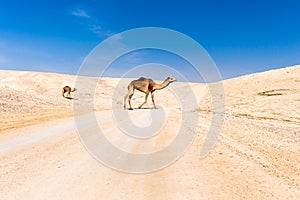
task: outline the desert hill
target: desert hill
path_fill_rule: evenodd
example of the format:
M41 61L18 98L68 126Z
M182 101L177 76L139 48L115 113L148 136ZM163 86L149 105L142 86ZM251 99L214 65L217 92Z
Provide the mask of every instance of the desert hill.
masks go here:
M114 139L117 146L132 152L149 151L164 147L174 137L170 133L176 129L180 120L181 107L172 90L176 90L183 94L183 103L188 103L191 97L183 83L172 83L166 90L157 91L156 100L159 109L165 109L168 117L161 135L154 139L151 144L138 145L123 137L116 137L118 129L114 127L114 119L108 115L112 108L122 110L123 96L126 92L127 85L131 80L125 80L119 85L121 79L113 78L103 78L99 81L92 78L84 78L72 95L73 99L66 99L61 96L61 88L66 85L73 87L76 85L76 76L50 73L11 71L0 71L0 199L57 199L61 198L84 199L97 199L102 196L111 199L299 199L300 193L300 65L238 77L223 81L226 105L223 128L213 149L204 159L199 159L199 151L205 140L205 134L209 128L213 111L210 94L205 84L197 83L189 83L197 98L199 106L190 108L189 112L197 113L200 123L192 126L197 129L197 136L184 156L172 165L154 173L134 175L119 172L108 168L98 163L88 154L78 138L73 122L73 106L84 106L93 101L95 111L101 117L108 116L102 128L108 131L108 136ZM131 119L139 123L147 123L151 109L143 109L130 112ZM132 106L137 107L144 99L144 94L136 92ZM98 83L94 93L87 92L86 88L92 87L95 81ZM145 108L153 108L150 97ZM141 114L145 118L138 118Z

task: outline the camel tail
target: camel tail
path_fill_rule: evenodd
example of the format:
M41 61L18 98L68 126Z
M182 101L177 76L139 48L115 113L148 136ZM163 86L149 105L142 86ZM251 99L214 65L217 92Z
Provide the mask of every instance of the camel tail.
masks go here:
M74 87L72 91L73 92L77 91L76 87L75 89Z

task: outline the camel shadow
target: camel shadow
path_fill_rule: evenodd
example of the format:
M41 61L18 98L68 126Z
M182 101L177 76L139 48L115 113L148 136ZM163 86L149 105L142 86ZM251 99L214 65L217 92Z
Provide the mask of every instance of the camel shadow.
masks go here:
M63 97L69 100L78 100L78 98L68 97Z
M155 108L146 107L144 108L134 108L134 110L148 110L153 109Z
M152 107L144 107L142 108L135 108L131 109L127 108L126 110L130 111L131 110L158 110Z

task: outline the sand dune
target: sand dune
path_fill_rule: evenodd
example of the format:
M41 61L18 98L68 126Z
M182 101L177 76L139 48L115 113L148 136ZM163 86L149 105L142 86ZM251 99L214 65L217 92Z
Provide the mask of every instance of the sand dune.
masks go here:
M149 152L163 148L174 139L173 131L179 128L181 104L171 91L177 89L184 96L182 102L188 104L191 97L183 83L174 83L164 90L157 91L156 100L158 107L165 110L167 119L161 133L149 142L135 143L120 133L111 114L112 106L117 110L122 110L123 99L129 80L123 80L125 84L118 85L122 79L104 78L97 80L97 86L93 94L85 89L92 87L96 79L88 78L81 80L83 84L76 84L76 76L34 72L0 71L0 199L153 199L300 199L300 191L300 65L254 74L223 81L226 100L226 113L222 131L214 148L206 158L199 159L199 151L205 139L205 135L211 123L212 108L210 94L206 85L198 83L190 83L189 85L197 96L198 106L189 108L189 112L197 113L200 123L193 126L197 129L197 136L190 148L179 160L170 166L154 173L135 175L115 171L101 164L91 157L80 142L73 116L73 106L84 109L92 100L97 119L102 120L101 127L107 133L107 137L119 148L134 152ZM130 111L130 119L139 125L148 126L150 109ZM78 87L71 100L61 97L61 88L66 85ZM133 104L136 108L144 99L144 94L137 92L133 99ZM153 108L150 98L145 108ZM83 117L84 122L89 120Z

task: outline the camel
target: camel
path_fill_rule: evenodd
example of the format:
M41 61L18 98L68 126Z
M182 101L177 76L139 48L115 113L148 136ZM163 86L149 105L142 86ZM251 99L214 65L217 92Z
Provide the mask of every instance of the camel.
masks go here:
M64 88L63 86L62 92L62 96L66 98L71 98L71 92L73 92L77 90L75 87L72 91L71 87L67 86L65 86ZM66 96L64 95L67 91L67 95Z
M135 89L142 92L146 94L145 97L145 101L137 108L140 109L146 102L147 104L147 100L149 93L151 93L152 101L155 109L157 109L156 104L155 106L154 96L153 92L156 90L160 90L166 87L171 83L175 81L176 81L176 79L171 77L168 77L160 84L155 83L152 79L145 78L143 77L138 78L140 79L134 80L128 85L128 92L124 97L124 109L126 109L126 100L129 96L128 102L130 107L129 110L133 110L132 106L131 105L131 99L134 93L134 91Z

